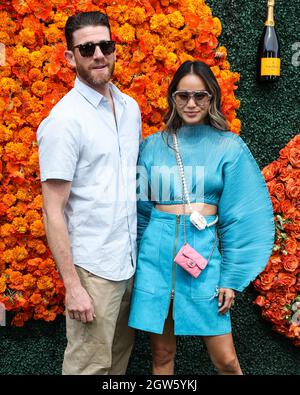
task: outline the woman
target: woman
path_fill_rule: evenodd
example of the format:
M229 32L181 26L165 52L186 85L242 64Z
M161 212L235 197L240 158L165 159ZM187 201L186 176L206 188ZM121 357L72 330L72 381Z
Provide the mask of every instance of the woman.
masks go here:
M150 332L153 361L153 374L173 374L176 348L176 335L202 335L211 359L220 374L242 374L233 342L231 331L230 309L234 303L235 291L242 291L264 268L271 254L274 238L273 212L267 188L258 166L247 146L240 137L228 131L226 120L220 109L221 95L217 81L207 64L197 61L187 61L179 67L169 87L168 94L169 111L166 117L166 127L163 133L158 132L145 139L141 147L139 162L138 236L139 256L133 291L129 326ZM185 242L206 259L206 266L196 279L173 261ZM191 210L202 215L208 224L201 231L190 220ZM183 163L186 186L182 185L184 180L180 171L180 157ZM185 204L189 197L192 204Z

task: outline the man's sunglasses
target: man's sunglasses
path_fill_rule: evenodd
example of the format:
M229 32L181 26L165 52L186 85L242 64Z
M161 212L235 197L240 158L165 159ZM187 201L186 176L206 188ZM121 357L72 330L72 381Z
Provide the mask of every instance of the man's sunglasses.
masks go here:
M90 43L76 45L72 48L78 48L81 56L84 57L91 57L94 55L96 47L99 46L100 49L103 54L104 55L108 55L112 54L115 50L115 41L109 40L101 40L100 42L96 43L88 42Z

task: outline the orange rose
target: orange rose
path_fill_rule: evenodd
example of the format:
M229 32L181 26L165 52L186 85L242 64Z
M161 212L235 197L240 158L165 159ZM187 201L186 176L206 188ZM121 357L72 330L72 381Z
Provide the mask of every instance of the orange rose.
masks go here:
M284 269L290 272L294 272L298 267L299 262L298 261L297 257L293 255L287 255L283 260L283 265Z
M278 200L282 200L285 199L285 188L284 184L283 184L279 182L277 183L276 183L274 191L274 195L276 196Z
M295 167L300 167L300 149L298 148L291 148L288 155L290 163Z
M279 163L277 162L272 162L272 163L265 167L262 171L262 173L266 181L270 181L271 180L275 177L277 176L279 167Z
M281 268L282 267L282 263L281 256L277 254L273 254L275 255L271 256L270 261L272 269L274 272L278 272Z
M260 284L261 282L261 287L263 290L267 290L270 289L273 283L274 277L275 277L275 273L273 272L264 272L259 276Z
M282 200L284 201L280 202L280 209L282 213L283 213L285 217L289 218L290 216L294 215L296 210L294 206L291 202L290 200Z
M290 237L286 242L285 245L285 250L286 250L288 254L296 254L298 245L296 239L294 239ZM299 248L300 250L300 245Z
M295 285L296 281L296 280L295 276L290 274L281 272L281 273L278 274L277 279L276 281L275 279L275 285L277 286L289 288L294 285Z
M261 307L265 305L265 297L261 295L258 295L260 296L256 296L258 297L256 298L254 303L260 306Z
M290 178L287 182L286 186L286 190L287 194L290 198L300 199L300 180L295 180L297 179Z

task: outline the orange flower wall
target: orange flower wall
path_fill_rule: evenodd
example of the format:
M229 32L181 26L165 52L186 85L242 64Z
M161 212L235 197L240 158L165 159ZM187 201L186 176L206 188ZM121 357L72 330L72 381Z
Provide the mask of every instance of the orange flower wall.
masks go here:
M113 82L124 92L136 99L142 111L144 137L163 127L162 117L167 107L166 94L168 84L178 66L187 59L200 59L208 64L218 80L223 94L222 109L233 133L240 133L240 121L235 117L239 103L234 94L239 74L230 71L226 48L219 46L218 40L222 27L219 19L214 17L210 8L201 0L130 0L126 1L78 0L6 0L0 7L0 44L5 47L5 63L0 68L0 182L0 299L8 310L14 310L13 325L22 326L29 318L51 320L64 311L64 289L46 242L42 219L42 202L36 138L37 127L58 100L72 88L75 73L67 66L63 56L65 46L63 29L68 16L80 11L101 10L109 15L114 39L117 43L117 60Z
M261 307L263 317L272 322L274 330L292 339L295 345L300 346L300 230L300 134L291 140L285 148L281 150L279 159L269 165L262 171L267 183L272 201L275 214L276 232L276 240L273 253L266 268L253 283L260 295L256 298L255 303Z

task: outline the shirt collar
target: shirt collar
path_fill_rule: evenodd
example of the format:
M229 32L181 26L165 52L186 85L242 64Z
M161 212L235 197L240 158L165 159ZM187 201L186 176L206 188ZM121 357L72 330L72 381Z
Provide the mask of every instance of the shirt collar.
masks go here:
M98 92L94 89L90 87L85 83L81 81L78 77L76 77L74 87L78 92L96 108L97 108L104 96ZM126 100L124 96L120 90L113 84L110 81L109 84L112 93L113 99L119 100L118 101L122 104L126 105Z

